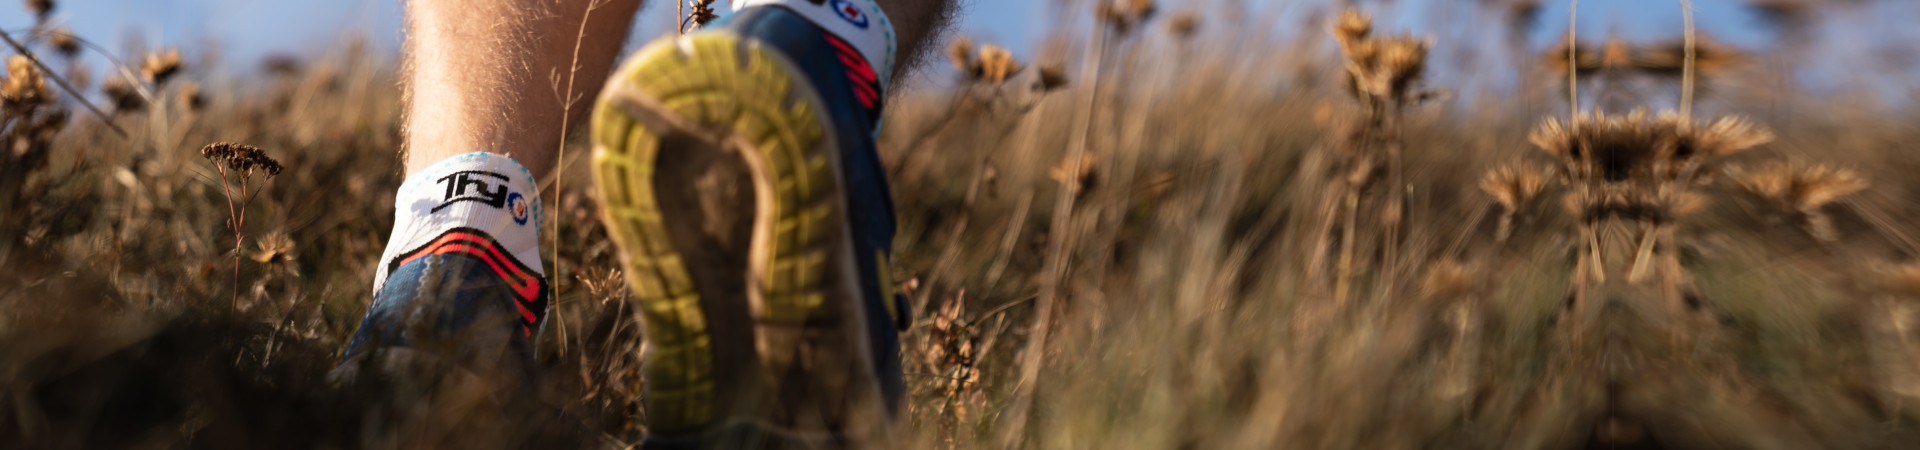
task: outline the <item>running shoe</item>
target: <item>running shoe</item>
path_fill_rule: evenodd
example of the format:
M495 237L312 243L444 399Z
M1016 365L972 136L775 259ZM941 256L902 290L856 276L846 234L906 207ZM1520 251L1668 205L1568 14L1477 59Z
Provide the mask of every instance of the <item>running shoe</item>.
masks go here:
M702 30L650 44L629 58L604 87L592 116L593 168L603 218L617 246L649 340L644 399L650 447L845 446L885 438L903 397L898 333L908 316L903 300L893 295L887 268L895 224L890 195L874 144L885 93L874 69L854 46L785 5L748 7ZM837 0L816 5L828 9L849 2ZM796 9L814 5L791 1Z

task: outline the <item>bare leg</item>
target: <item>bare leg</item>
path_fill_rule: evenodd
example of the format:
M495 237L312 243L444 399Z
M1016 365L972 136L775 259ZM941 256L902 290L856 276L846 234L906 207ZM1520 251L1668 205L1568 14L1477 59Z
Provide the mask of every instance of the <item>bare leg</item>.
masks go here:
M479 151L509 155L528 169L536 179L544 178L554 165L559 143L571 65L574 69L573 91L576 99L566 120L580 122L606 79L641 0L414 0L407 3L407 117L406 166L408 175L450 156ZM578 61L574 61L576 37L580 38ZM582 18L590 20L582 31Z

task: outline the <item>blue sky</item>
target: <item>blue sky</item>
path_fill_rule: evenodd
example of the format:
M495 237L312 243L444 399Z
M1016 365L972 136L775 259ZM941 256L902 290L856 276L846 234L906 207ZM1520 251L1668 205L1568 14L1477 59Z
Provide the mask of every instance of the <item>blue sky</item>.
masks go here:
M223 65L233 68L249 68L267 54L311 55L339 42L346 35L362 31L372 37L376 48L391 51L399 48L402 0L61 0L53 18L82 36L115 51L130 39L153 45L178 45L191 48L205 48L209 44L217 45ZM1041 3L1033 0L963 0L971 3L959 29L994 41L1029 42L1039 33L1037 14L1043 13ZM633 39L657 36L671 29L674 1L650 0L638 20ZM0 3L0 29L17 30L31 25L32 19L15 0Z
M396 52L400 39L402 0L60 0L54 18L89 39L117 51L129 40L194 49L217 48L224 69L251 70L263 56L274 54L313 55L340 42L347 34L371 35L376 50ZM967 6L955 28L979 41L1000 43L1021 52L1030 51L1054 21L1050 16L1061 0L960 0ZM1611 35L1635 39L1668 39L1678 37L1681 20L1676 0L1590 0L1581 4L1580 34L1589 40ZM1848 27L1828 27L1829 38L1842 42L1920 40L1920 27L1904 26L1920 12L1920 2L1898 0L1878 12L1843 17ZM1701 30L1737 46L1751 48L1770 46L1772 39L1742 7L1743 0L1694 0ZM1484 2L1473 0L1397 1L1361 1L1381 19L1383 29L1404 29L1424 35L1432 25L1456 16L1448 8L1477 7ZM1300 0L1242 0L1253 13L1249 17L1275 17L1277 36L1289 35L1283 27L1297 27L1301 15L1326 1ZM674 1L650 0L629 43L660 35L671 28ZM1536 47L1545 45L1566 29L1567 2L1563 0L1545 0L1538 32L1528 40ZM0 28L19 31L32 22L17 0L0 3ZM1194 2L1161 0L1163 10L1181 9ZM1834 51L1871 51L1870 46L1828 45ZM1076 11L1087 9L1082 0Z

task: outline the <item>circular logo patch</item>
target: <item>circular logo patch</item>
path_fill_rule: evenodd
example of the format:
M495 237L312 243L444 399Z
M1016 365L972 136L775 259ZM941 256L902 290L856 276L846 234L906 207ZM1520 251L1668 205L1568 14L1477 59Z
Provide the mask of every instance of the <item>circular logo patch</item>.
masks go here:
M829 5L840 17L859 28L864 29L868 28L869 24L869 20L864 11L847 0L832 0Z
M515 192L510 194L507 201L507 207L512 214L516 223L523 226L527 223L530 209L524 197L519 193Z

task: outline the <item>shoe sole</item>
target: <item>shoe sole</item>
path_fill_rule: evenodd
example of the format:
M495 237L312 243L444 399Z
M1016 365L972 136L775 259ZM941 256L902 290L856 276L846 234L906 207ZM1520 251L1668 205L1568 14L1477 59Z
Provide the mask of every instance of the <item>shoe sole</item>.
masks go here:
M818 94L785 57L746 38L719 33L704 33L654 43L636 53L609 81L593 114L593 170L608 233L619 247L630 288L639 303L649 350L646 372L646 422L655 433L708 429L730 420L768 421L780 427L845 429L878 395L864 317L842 192L838 152Z

